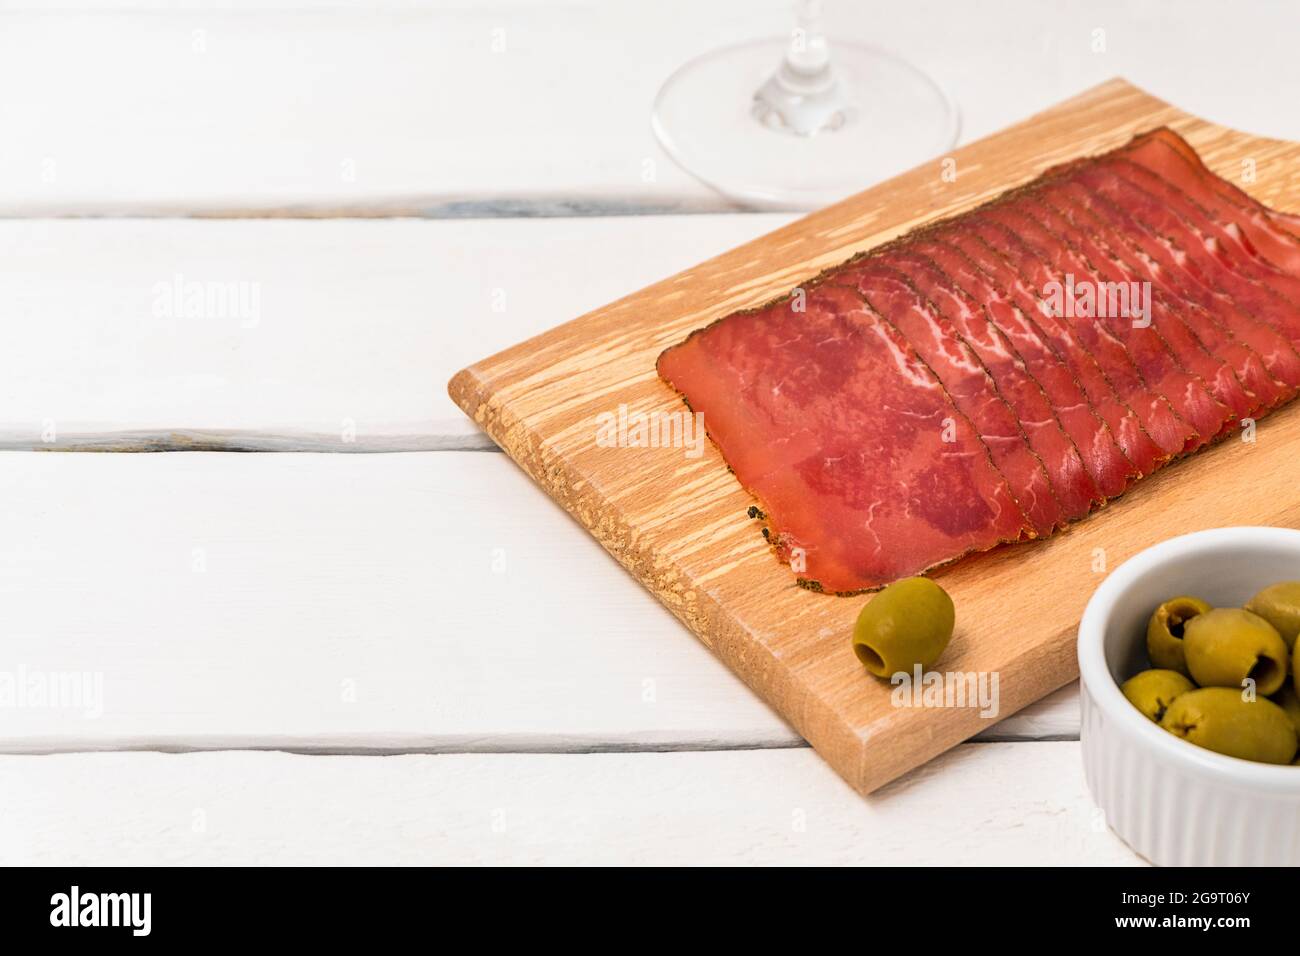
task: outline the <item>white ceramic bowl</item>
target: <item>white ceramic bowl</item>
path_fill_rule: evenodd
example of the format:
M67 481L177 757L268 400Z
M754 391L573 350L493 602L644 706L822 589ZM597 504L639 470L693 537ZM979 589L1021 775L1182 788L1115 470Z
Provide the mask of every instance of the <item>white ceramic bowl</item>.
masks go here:
M1081 740L1087 783L1109 826L1137 852L1157 864L1195 866L1300 865L1300 767L1268 765L1225 756L1183 741L1148 720L1121 695L1119 684L1145 665L1145 627L1151 613L1164 599L1193 593L1216 606L1238 606L1264 586L1283 579L1300 579L1300 531L1263 527L1237 527L1204 531L1175 538L1143 551L1111 573L1091 598L1080 625L1078 644L1082 709Z

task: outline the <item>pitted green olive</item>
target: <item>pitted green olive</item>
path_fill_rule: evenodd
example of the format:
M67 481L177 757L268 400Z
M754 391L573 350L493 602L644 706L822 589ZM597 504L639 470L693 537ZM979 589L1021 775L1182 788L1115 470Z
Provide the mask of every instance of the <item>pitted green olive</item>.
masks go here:
M1165 602L1158 607L1149 620L1147 632L1147 644L1148 654L1154 667L1176 671L1184 674L1188 673L1184 657L1183 637L1186 623L1195 617L1211 610L1211 606L1199 598L1188 596L1180 596Z
M1273 701L1279 705L1291 720L1297 731L1300 735L1300 698L1297 694L1292 684L1285 684L1281 690L1272 697Z
M1247 700L1239 689L1224 687L1206 687L1187 692L1177 697L1166 711L1160 724L1163 728L1192 743L1216 752L1244 759L1276 764L1289 764L1297 753L1297 733L1288 716L1279 706L1263 697Z
M1244 605L1245 609L1267 620L1278 632L1286 644L1289 652L1293 649L1300 629L1300 581L1282 581L1261 590Z
M1195 685L1185 676L1179 672L1165 669L1151 669L1139 673L1120 686L1125 697L1147 717L1158 723L1171 703L1181 694L1195 689Z
M1286 647L1276 629L1263 618L1239 608L1218 608L1195 616L1185 625L1183 643L1187 670L1194 681L1203 687L1218 686L1240 690L1247 679L1254 680L1257 695L1268 696L1280 689L1287 675L1288 657Z
M869 672L879 677L887 678L898 672L911 673L916 664L927 670L938 660L952 636L955 619L953 603L945 591L931 580L920 576L895 582L878 593L861 611L856 622L852 641L855 654Z

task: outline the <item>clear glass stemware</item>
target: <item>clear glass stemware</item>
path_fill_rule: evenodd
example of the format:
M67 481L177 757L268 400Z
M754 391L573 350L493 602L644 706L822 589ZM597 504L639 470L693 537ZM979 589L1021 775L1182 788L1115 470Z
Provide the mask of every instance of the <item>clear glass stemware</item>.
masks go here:
M756 40L711 51L682 65L662 86L654 104L653 126L658 139L673 159L698 179L732 199L765 208L808 209L826 205L942 153L955 143L959 128L958 109L943 89L922 70L886 50L850 42L827 43L820 0L798 0L791 36Z

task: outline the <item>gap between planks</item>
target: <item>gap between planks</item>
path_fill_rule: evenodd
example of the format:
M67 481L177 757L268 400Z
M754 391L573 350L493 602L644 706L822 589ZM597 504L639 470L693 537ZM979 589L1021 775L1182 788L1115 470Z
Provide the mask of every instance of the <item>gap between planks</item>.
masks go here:
M703 753L811 749L805 740L781 738L760 741L722 740L713 743L689 742L667 742L660 744L642 741L586 743L579 739L561 739L541 736L534 741L505 735L489 740L461 742L451 741L440 745L346 746L316 745L311 743L250 745L215 745L144 742L137 743L106 741L98 746L11 746L0 748L0 756L45 756L102 753L153 753L176 754L227 753L275 753L305 756L335 756L380 757L412 755L435 756L470 755L598 755L652 753ZM1040 736L1011 733L1001 734L992 729L965 741L969 745L1059 743L1078 742L1078 733Z
M258 748L328 753L623 752L803 747L803 741L503 456L482 454L304 455L169 454L161 456L8 454L0 476L0 600L8 607L0 650L0 668L103 674L103 714L93 721L72 710L11 709L0 737L0 750L18 753L115 749L238 750ZM1078 733L1077 697L1068 689L984 730L985 740L1073 739ZM356 691L351 700L339 697L344 680Z
M797 863L1138 865L1142 862L1102 823L1085 787L1077 743L1051 743L1038 746L961 746L864 800L809 750L657 754L397 756L384 760L263 753L189 754L94 754L42 757L0 757L0 864L255 863L268 861L306 863Z
M446 383L463 364L562 323L791 221L785 214L677 217L471 221L365 220L284 221L0 220L0 248L7 266L0 278L0 313L13 317L6 349L0 352L0 447L14 450L84 449L88 450L377 451L480 450L491 443L446 395Z
M0 451L37 452L118 453L126 454L180 452L372 454L455 451L500 453L500 448L485 433L452 420L434 427L431 434L419 434L418 429L396 430L390 433L361 435L345 442L337 433L296 433L290 428L268 432L206 429L109 430L58 435L57 442L47 443L33 438L27 430L22 434L0 432Z

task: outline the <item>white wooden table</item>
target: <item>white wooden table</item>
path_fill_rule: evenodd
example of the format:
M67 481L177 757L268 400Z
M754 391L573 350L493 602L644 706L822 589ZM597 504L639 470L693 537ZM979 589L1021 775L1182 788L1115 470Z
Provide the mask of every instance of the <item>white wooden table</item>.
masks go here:
M716 44L785 30L786 3L392 3L198 3L180 13L151 2L77 1L59 11L0 6L0 308L6 340L0 359L0 683L85 673L91 698L55 706L13 696L0 709L0 863L1140 863L1099 820L1081 779L1076 692L1070 687L865 800L854 795L796 736L465 420L444 395L446 378L464 364L789 221L790 215L739 212L675 168L652 141L647 114L657 84L677 63ZM1049 5L1017 0L996 13L966 4L830 5L833 30L899 49L937 74L960 102L969 139L1117 73L1207 118L1277 136L1300 137L1287 92L1300 87L1300 63L1289 55L1300 14L1271 3L1239 3L1225 20L1212 3ZM171 449L171 454L49 454L87 449ZM223 310L222 291L245 307Z

